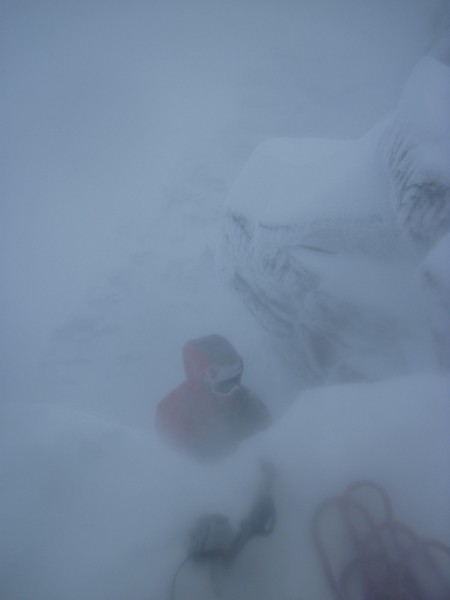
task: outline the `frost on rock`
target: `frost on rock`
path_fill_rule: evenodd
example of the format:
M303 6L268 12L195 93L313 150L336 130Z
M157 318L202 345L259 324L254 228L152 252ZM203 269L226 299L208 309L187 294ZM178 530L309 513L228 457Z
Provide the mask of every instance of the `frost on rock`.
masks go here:
M410 246L428 251L450 228L450 69L443 59L446 54L445 44L418 63L407 85L396 112L359 140L276 139L265 142L256 150L231 190L223 220L220 256L221 265L247 306L274 338L305 384L375 378L409 371L431 359L431 342L426 328L423 292L417 276L418 259Z
M434 338L438 362L441 367L450 368L450 154L450 33L433 47L430 55L421 60L414 69L399 103L397 111L380 146L391 185L391 198L401 231L421 262L419 269L428 302L428 316Z
M450 42L441 41L433 50L431 54L420 61L413 71L401 98L395 115L391 124L387 129L382 149L385 165L391 182L391 198L402 231L418 253L423 253L430 249L436 241L450 229Z
M440 240L426 258L421 266L421 272L426 292L429 298L431 327L436 341L436 347L438 362L443 368L450 369L450 232Z

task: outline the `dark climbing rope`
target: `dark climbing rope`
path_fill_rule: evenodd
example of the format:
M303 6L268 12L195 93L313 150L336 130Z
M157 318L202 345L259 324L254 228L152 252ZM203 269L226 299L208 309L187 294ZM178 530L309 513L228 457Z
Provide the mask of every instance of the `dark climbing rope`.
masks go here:
M171 584L170 591L169 599L172 600L176 600L176 584L178 576L183 567L189 562L193 560L193 556L189 555L180 563L180 564L177 568L173 576Z
M391 503L385 490L379 485L370 481L359 481L348 487L342 496L330 498L320 505L316 511L313 520L313 539L327 580L336 600L350 600L354 598L362 600L450 600L450 582L448 578L450 566L450 547L436 540L419 538L410 528L394 519ZM344 530L353 549L353 557L340 573L333 571L332 562L323 539L323 525L326 515L333 511L340 517ZM369 493L372 500L377 498L381 506L381 521L374 513L361 498L357 498L362 492ZM359 595L355 597L351 585L359 583ZM441 564L443 560L448 562L447 577Z

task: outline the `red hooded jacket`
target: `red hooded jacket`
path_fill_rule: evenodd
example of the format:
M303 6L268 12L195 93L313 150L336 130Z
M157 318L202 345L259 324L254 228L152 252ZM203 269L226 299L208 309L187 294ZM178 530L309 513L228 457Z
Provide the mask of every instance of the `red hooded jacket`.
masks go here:
M188 342L183 348L183 356L186 379L183 383L161 400L157 408L156 423L159 431L177 445L197 455L211 458L227 453L243 439L267 426L271 420L264 403L239 383L242 372L242 360L230 343L220 335L213 335ZM214 393L212 384L216 378L220 378L221 373L238 375L236 387L228 394Z

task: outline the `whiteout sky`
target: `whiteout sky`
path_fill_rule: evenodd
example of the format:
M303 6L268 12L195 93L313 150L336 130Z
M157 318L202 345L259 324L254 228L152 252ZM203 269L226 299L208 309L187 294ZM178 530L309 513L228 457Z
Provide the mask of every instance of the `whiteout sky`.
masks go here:
M0 504L0 591L3 598L111 600L165 598L170 577L183 557L182 540L194 517L205 511L221 511L239 521L251 501L258 475L255 465L262 455L271 457L280 469L277 503L279 516L275 537L252 547L238 563L223 597L244 600L299 597L301 589L310 598L324 598L306 535L314 505L356 476L383 478L407 522L427 534L448 540L448 377L431 374L365 384L330 386L298 393L298 381L215 265L222 210L232 185L259 142L271 137L359 138L394 109L412 69L450 22L449 3L439 0L195 0L135 1L3 0L0 4L1 133L0 266L0 365L2 498ZM221 463L206 468L175 452L152 433L156 402L184 378L179 348L188 338L215 332L229 336L245 359L245 382L265 399L276 419L274 426Z
M176 194L180 213L192 196L203 196L190 219L201 219L202 212L216 209L256 142L273 135L337 137L359 136L393 108L413 64L423 55L439 27L441 2L398 0L394 2L348 2L183 2L2 2L2 189L0 236L2 244L2 396L21 397L34 390L55 330L76 315L84 315L90 301L111 292L110 278L117 270L129 268L131 256L147 251L156 228L168 227L166 239L170 236L172 216L156 226L157 217ZM189 258L171 245L150 250L161 271L172 262ZM152 310L151 266L145 273L148 310ZM168 304L160 283L157 304ZM208 241L208 229L196 233ZM208 304L208 298L197 298L198 305ZM187 230L190 223L180 221L179 228ZM144 282L134 281L135 294ZM170 309L164 316L171 321Z

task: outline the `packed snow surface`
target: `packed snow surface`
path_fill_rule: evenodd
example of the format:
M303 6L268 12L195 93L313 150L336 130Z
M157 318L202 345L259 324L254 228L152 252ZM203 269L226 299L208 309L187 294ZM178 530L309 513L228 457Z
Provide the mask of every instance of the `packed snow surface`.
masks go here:
M340 219L365 217L379 214L382 209L379 205L380 185L374 173L376 167L373 155L373 134L358 142L309 139L294 140L290 139L270 140L261 145L250 160L241 176L237 181L228 203L229 209L243 214L257 217L261 224L274 226L286 223L295 224L299 217L307 223L319 218Z
M418 535L450 542L450 484L448 424L450 420L450 378L433 375L381 382L319 388L301 395L272 428L242 445L238 452L220 463L198 464L169 448L148 432L116 425L56 405L27 406L3 405L1 409L1 448L0 459L3 490L0 506L2 527L1 560L2 598L42 600L115 600L167 599L173 572L184 557L186 537L197 516L215 511L226 515L237 525L248 509L259 484L259 459L271 460L277 470L275 489L277 524L272 536L251 541L220 581L222 598L233 600L287 600L294 597L330 598L309 536L313 511L322 500L337 494L355 480L372 479L388 489L396 516L411 526ZM177 581L178 598L214 598L207 569L190 565L181 572Z

